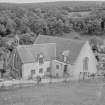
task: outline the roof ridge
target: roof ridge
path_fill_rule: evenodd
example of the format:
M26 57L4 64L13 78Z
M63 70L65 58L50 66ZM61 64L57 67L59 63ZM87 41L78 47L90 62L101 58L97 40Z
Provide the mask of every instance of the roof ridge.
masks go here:
M48 45L55 44L57 43L49 43L37 44L33 43L35 44L27 45L20 45L15 48L27 47L30 47L36 45L43 45L50 44Z
M16 50L18 51L16 52L20 54L19 55L23 63L25 63L29 62L27 63L31 62L35 62L36 60L37 53L38 53L42 52L45 56L46 54L46 60L50 59L50 57L55 57L56 56L54 50L55 52L55 49L56 43L51 43L47 44L49 43L45 43L43 44L39 44L25 45L18 46Z
M69 54L70 59L70 63L74 63L76 60L81 50L81 48L89 41L84 40L86 41L78 40L76 40L59 37L53 36L44 35L46 36L42 35L38 35L40 36L36 39L35 43L48 43L52 42L56 43L56 57L58 57L58 60L63 62L62 57L62 52L67 51L65 50L70 50L70 56Z
M47 37L45 36L52 38L59 38L64 40L68 40L71 41L84 43L88 41L85 41L81 40L69 39L61 37L55 36L44 35L40 35L37 37L42 36ZM36 39L37 39L37 38L36 37Z
M31 45L41 45L46 44L44 45L49 44L57 44L55 43L47 43L35 44L35 43Z

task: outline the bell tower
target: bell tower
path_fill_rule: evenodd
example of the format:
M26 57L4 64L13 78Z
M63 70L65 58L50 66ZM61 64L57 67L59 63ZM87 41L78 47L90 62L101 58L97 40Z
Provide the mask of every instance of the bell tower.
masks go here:
M19 40L20 40L18 35L16 34L14 39L15 41L16 46L20 45L19 44Z
M68 58L70 54L70 51L69 50L65 50L65 52L64 50L62 54L63 56L63 61L66 62L68 61Z

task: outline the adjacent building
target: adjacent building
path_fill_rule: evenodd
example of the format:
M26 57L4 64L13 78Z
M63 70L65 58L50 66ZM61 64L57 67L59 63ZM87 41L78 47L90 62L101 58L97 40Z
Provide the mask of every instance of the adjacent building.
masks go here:
M48 44L40 44L26 45L18 46L15 53L14 54L14 68L15 72L17 69L18 77L22 78L21 77L23 78L21 79L32 79L38 76L43 77L48 76L50 75L51 65L52 60L55 59L56 55L56 44L54 43L48 43L50 44L46 43Z
M26 79L32 79L38 77L36 76L40 76L41 78L49 76L55 78L71 77L73 79L84 79L89 77L89 75L90 75L97 72L97 68L96 67L97 63L94 55L88 42L88 41L77 40L69 39L58 37L49 36L45 35L39 35L35 41L35 44L31 45L22 45L17 46L17 47L14 54L13 55L13 66L15 71L13 72L17 74L19 78Z
M90 46L88 41L76 40L63 38L50 36L43 35L39 35L36 40L35 43L36 44L52 43L56 43L56 59L52 61L52 67L51 72L52 76L58 77L62 77L66 75L67 77L67 75L71 77L73 78L71 79L78 79L80 78L85 79L83 78L88 78L88 76L92 74L97 72L97 67L96 69L97 62Z

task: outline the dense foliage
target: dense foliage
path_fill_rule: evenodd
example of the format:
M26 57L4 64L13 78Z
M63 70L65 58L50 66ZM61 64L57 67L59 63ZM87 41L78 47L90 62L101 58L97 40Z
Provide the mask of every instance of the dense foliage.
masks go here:
M63 5L60 7L44 7L32 7L32 9L30 4L30 8L26 6L21 6L11 7L11 8L7 6L6 8L1 7L0 10L0 35L1 37L5 37L11 34L15 35L16 34L22 34L31 33L29 32L35 33L35 35L43 34L48 35L61 35L65 33L70 33L71 30L74 30L79 32L83 34L87 34L91 35L93 34L100 35L104 33L105 29L104 25L105 21L105 17L104 6L102 5L96 5L96 4L93 6L86 5L86 4L78 6L74 3L74 6L67 6ZM87 15L83 16L84 11L87 11Z
M2 40L2 37L15 36L17 33L21 38L20 44L31 44L35 40L36 36L40 34L48 35L52 35L56 36L59 35L63 35L66 33L70 33L72 29L73 30L77 31L79 33L84 35L88 35L93 36L91 35L96 35L100 36L104 34L105 30L105 13L104 8L105 10L104 2L81 2L64 2L66 3L61 3L60 6L56 5L60 3L37 4L39 5L33 4L22 4L18 5L14 4L0 4L0 35L1 39L0 40ZM29 34L32 33L33 35Z

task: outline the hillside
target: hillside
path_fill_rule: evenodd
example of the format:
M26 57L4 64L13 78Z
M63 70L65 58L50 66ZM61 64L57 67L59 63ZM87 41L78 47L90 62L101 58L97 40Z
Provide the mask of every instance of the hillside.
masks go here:
M105 2L93 1L64 1L62 2L56 2L36 3L26 3L22 4L10 3L0 3L0 39L1 41L0 46L4 46L4 38L9 38L7 37L13 36L13 38L16 34L19 36L20 40L20 44L32 44L36 37L37 36L40 34L56 36L64 36L68 35L72 38L77 38L77 39L81 37L83 40L88 39L89 39L93 36L98 36L104 38L105 34L105 10L104 12L105 6ZM73 31L77 33L79 33L75 35L70 33Z
M55 8L54 7L60 8L63 7L67 6L66 7L70 6L68 7L76 8L81 7L83 11L87 8L89 9L93 9L97 7L101 8L99 7L105 8L105 2L103 1L104 2L100 1L65 1L59 2L60 1L56 2L52 2L40 3L18 3L20 4L14 3L0 3L0 8L14 8L18 7L31 8L44 8L48 7L53 8L51 7Z

